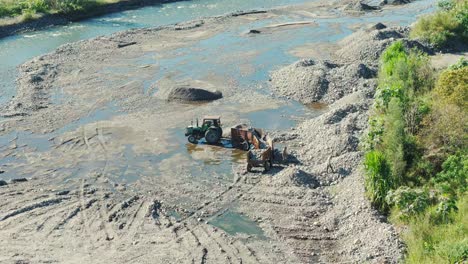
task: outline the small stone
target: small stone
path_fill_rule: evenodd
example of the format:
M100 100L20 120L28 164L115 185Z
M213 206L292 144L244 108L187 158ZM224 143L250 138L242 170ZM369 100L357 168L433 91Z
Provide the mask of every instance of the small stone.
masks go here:
M11 182L12 183L26 182L29 181L25 178L18 178L16 179L12 179Z
M0 180L0 186L6 186L7 184L7 182L3 180Z
M69 194L71 192L68 190L62 190L64 191L60 191L55 194L58 195L60 196Z
M315 226L319 226L320 224L317 222L313 222L314 227Z

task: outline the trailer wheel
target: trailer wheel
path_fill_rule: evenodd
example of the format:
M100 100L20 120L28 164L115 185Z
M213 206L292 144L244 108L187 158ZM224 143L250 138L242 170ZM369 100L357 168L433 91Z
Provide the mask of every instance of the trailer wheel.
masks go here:
M247 172L252 172L252 165L248 163L247 166Z
M271 168L271 163L269 161L265 161L264 164L264 171L269 171Z
M250 148L249 143L246 141L245 141L241 143L241 149L245 151L248 151Z
M191 135L188 137L188 141L193 144L197 144L198 143L197 140L194 135Z

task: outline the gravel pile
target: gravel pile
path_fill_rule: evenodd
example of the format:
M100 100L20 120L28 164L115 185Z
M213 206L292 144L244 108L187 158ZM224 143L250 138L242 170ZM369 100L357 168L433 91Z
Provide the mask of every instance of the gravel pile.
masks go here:
M376 71L361 63L343 64L339 65L328 61L324 61L302 60L273 73L271 77L271 84L273 89L282 95L304 103L320 102L331 103L341 98L346 95L359 90L366 90L375 81L369 80L375 76Z
M379 23L365 30L358 31L339 42L340 49L335 53L336 59L333 61L318 61L311 59L302 60L271 73L271 88L280 95L299 101L305 104L315 102L333 103L341 98L354 92L361 91L368 93L372 91L372 87L375 87L375 78L377 74L380 55L388 46L396 40L401 40L407 49L417 48L424 51L429 54L432 54L431 49L426 47L417 41L406 39L410 28L406 27L389 28Z
M222 98L222 93L219 91L211 91L204 89L200 88L188 87L177 87L170 90L166 100L171 101L209 101L216 100Z

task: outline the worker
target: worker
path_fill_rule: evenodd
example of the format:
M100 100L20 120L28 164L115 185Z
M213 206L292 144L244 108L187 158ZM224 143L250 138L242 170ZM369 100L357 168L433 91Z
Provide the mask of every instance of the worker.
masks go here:
M328 158L327 161L327 173L328 173L330 169L333 174L334 172L334 170L331 164L331 160L333 157L332 153Z
M283 148L282 155L282 161L285 162L288 160L287 146Z

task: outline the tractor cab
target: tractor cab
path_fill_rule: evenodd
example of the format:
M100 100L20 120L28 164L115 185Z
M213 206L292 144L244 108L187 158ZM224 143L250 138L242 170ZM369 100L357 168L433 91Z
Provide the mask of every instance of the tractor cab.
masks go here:
M185 136L188 136L188 140L190 143L197 144L199 139L205 138L209 144L214 144L218 143L222 136L222 131L220 117L218 116L205 116L202 120L201 126L199 126L198 118L197 121L196 126L192 125L186 128Z
M213 126L216 127L220 127L221 125L220 117L218 116L205 116L203 119L202 126L208 128Z

